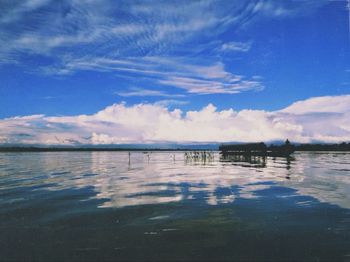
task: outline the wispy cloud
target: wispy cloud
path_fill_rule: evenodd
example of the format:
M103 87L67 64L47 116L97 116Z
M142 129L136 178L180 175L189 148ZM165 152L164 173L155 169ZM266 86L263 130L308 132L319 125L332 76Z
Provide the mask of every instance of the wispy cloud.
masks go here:
M19 53L27 53L57 56L68 52L79 56L78 45L81 51L93 50L96 55L102 51L103 55L118 54L123 56L142 55L167 51L184 41L211 28L219 27L217 32L212 30L210 34L216 34L226 29L231 19L231 14L222 7L234 7L232 3L224 3L219 7L212 1L197 1L189 3L184 1L170 2L120 2L116 3L108 0L82 2L78 1L65 1L59 4L54 4L49 0L25 0L20 2L16 1L2 4L3 15L0 21L1 43L7 42L7 45L2 45L1 56L12 56Z
M317 8L329 3L329 0L311 0L289 1L284 1L267 0L263 1L254 1L251 3L252 7L252 13L259 14L263 16L276 17L278 18L283 17L289 17L299 15L303 15L317 10Z
M165 100L160 100L155 103L154 104L154 105L163 107L167 107L176 106L185 105L189 103L190 102L182 100L168 99L163 99Z
M140 88L135 87L133 88L129 88L128 90L124 91L116 91L114 94L124 97L140 96L141 97L149 96L160 97L184 97L184 95L178 94L170 94L160 90L155 90Z
M245 25L257 17L282 17L301 13L308 9L320 6L322 1L302 1L298 5L291 1L221 1L219 5L215 0L191 1L154 1L150 2L126 1L82 1L70 0L57 3L51 0L25 0L21 1L7 1L0 3L2 14L0 21L0 64L19 63L23 66L28 61L27 56L44 56L51 59L39 72L66 75L82 70L112 71L121 75L130 74L138 74L152 82L184 89L191 93L205 94L216 93L231 94L251 89L262 89L262 84L255 80L242 77L241 81L233 81L236 77L235 73L226 71L222 59L201 53L200 58L195 56L198 51L194 46L203 48L206 46L213 50L247 52L251 47L251 42L231 41L224 43L218 40L218 36L233 27L238 28ZM191 41L191 49L185 46Z
M271 0L261 1L221 1L219 5L216 0L190 1L154 1L150 2L124 1L118 2L107 0L81 2L74 0L57 2L50 0L24 0L22 1L6 1L1 3L2 15L0 19L0 41L1 47L0 58L8 57L8 61L20 59L21 54L38 54L52 56L58 58L63 54L73 54L79 57L87 52L92 52L97 56L105 55L136 56L169 54L187 41L199 36L201 40L196 44L202 44L212 40L218 35L226 31L233 26L238 27L261 16L280 17L295 15L315 9L328 1L324 0L294 1L275 1ZM230 42L225 47L244 50L248 48L240 43Z
M264 89L260 82L256 81L248 80L235 80L235 78L230 78L226 81L222 81L213 79L202 78L200 79L196 78L182 77L169 77L168 79L159 81L161 84L178 87L178 88L185 89L188 93L203 94L235 94L239 93L243 91L252 90L252 89L259 90Z
M233 52L231 51L238 52L246 52L250 50L252 43L250 42L228 42L221 45L220 51L229 52Z
M100 58L86 57L75 60L68 59L58 66L54 67L44 68L45 72L49 74L70 74L82 70L90 70L106 72L113 72L121 77L136 76L141 77L150 82L158 85L169 86L184 90L188 93L197 94L234 94L249 90L263 90L262 78L252 77L248 78L241 75L236 75L225 70L224 64L220 62L212 63L202 59L201 64L194 64L188 57L170 57L146 56L141 58L131 57L123 59ZM122 96L137 96L143 93L146 95L168 96L164 92L148 90L140 90L132 88L128 91L121 91L116 93Z

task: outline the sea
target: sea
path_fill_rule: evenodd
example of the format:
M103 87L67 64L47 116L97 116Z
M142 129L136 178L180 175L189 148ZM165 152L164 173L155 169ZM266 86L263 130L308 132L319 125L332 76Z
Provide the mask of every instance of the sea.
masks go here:
M40 152L0 153L0 261L181 261L350 261L350 152L297 152L287 158L233 156L225 159L218 152L196 153L176 151L156 152Z

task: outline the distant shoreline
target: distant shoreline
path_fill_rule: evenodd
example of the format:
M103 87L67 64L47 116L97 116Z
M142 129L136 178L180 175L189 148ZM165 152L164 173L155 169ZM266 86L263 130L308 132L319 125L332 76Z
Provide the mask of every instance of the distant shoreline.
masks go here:
M130 152L148 152L185 151L219 151L219 144L217 147L205 148L187 148L189 147L181 148L182 147L176 148L135 148L113 147L51 147L29 146L16 146L0 147L0 152ZM342 143L340 144L303 144L295 145L295 152L319 152L323 151L328 152L350 152L350 143Z
M161 151L165 152L166 151L218 151L218 149L193 149L183 148L185 149L179 148L144 148L57 148L51 147L53 148L33 147L10 147L8 148L4 147L0 148L0 152L130 152L128 151L137 152L144 152Z

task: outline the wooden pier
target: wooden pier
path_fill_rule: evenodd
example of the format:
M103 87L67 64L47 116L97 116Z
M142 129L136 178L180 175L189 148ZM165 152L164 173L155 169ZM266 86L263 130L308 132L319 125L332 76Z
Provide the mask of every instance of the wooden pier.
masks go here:
M283 157L287 157L291 155L295 150L294 146L290 143L288 139L283 145L273 146L275 145L267 146L264 142L259 143L237 144L232 144L220 145L219 149L222 155L232 155L255 156L262 156Z

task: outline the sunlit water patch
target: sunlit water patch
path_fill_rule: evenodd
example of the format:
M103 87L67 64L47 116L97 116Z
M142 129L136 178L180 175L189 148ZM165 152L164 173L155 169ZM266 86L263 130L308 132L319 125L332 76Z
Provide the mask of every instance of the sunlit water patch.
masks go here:
M52 152L48 153L0 153L0 260L191 260L309 260L313 261L332 260L350 261L350 154L338 153L296 153L292 158L251 158L235 157L223 160L217 152L213 158L197 159L188 159L183 152L132 152L129 159L128 152Z

